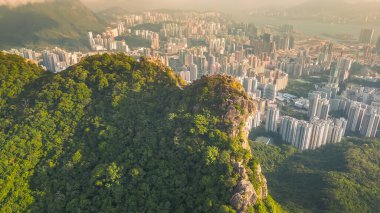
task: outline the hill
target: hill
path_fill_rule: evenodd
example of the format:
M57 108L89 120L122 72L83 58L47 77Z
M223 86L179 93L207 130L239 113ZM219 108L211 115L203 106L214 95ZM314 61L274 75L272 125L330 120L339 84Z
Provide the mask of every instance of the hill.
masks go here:
M379 25L379 20L377 15L380 8L380 3L375 1L361 1L351 2L343 0L310 0L298 5L287 9L288 14L292 17L296 17L306 19L310 19L316 21L326 21L331 23L348 24L363 24L363 26L369 25Z
M97 16L104 20L113 21L117 21L121 19L124 16L128 14L129 14L129 12L120 7L112 7L110 8L109 8L102 10L98 12L96 12Z
M268 179L268 186L274 198L285 208L292 212L377 212L380 207L380 140L376 139L372 140L353 138L338 144L330 145L318 150L299 153L295 149L288 145L276 146L267 146L263 144L252 143L253 152L259 160L263 167L263 171Z
M144 59L138 61L124 55L98 55L90 57L65 71L56 75L44 72L39 68L15 56L0 54L0 73L0 85L8 81L11 87L1 87L0 130L0 212L125 212L227 212L243 211L250 212L282 212L280 208L267 193L266 182L259 165L251 156L244 127L248 115L256 110L255 103L245 93L241 85L229 76L204 77L191 85L186 85L168 68Z
M13 8L6 7L4 6L0 7L0 49L7 49L15 47L33 47L56 46L64 47L75 50L86 48L88 47L87 36L87 31L102 32L106 26L93 12L88 9L78 0L62 0L60 1L51 1L43 3L30 4Z

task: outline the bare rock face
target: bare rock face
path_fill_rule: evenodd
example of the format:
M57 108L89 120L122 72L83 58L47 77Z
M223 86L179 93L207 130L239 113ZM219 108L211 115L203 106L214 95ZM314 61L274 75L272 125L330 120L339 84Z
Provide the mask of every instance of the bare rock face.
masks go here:
M249 206L251 206L255 204L258 198L256 191L253 186L251 182L249 180L244 167L241 163L236 163L235 168L239 174L242 178L235 187L233 193L233 195L230 201L231 204L233 208L239 212L245 212Z
M255 112L256 112L257 104L251 99L243 97L239 97L229 101L229 105L227 107L226 105L227 112L224 117L224 119L229 121L232 122L232 129L231 136L236 137L239 135L240 131L245 130L239 128L241 124L241 123L245 123L249 116ZM248 137L248 132L244 132L246 133L243 133L244 137ZM240 109L237 109L236 106L240 106Z
M236 187L234 191L236 192L232 197L230 201L232 206L238 211L241 212L245 212L247 209L247 207L255 204L257 200L257 197L256 192L253 186L250 181L246 180L241 180Z
M261 166L257 165L255 169L256 173L255 174L259 186L256 190L253 185L250 181L245 168L242 162L236 162L234 168L235 166L235 171L239 174L240 180L233 190L233 195L230 200L231 206L238 212L246 212L248 207L255 205L258 199L264 199L268 196L266 179L262 173ZM249 131L245 128L240 128L240 125L248 120L249 116L256 112L256 106L255 102L250 99L246 98L239 98L237 101L236 99L232 102L236 104L229 105L225 118L233 122L233 129L231 133L232 136L235 137L239 135L243 137L242 146L245 149L250 150L250 146L248 142L248 137ZM237 104L242 107L240 111L232 106Z

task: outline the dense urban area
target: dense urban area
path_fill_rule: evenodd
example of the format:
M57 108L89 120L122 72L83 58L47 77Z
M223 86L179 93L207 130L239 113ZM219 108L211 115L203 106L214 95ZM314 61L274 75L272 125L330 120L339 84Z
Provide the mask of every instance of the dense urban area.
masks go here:
M282 141L295 145L299 150L315 149L326 144L339 142L346 136L377 137L380 119L380 90L378 84L380 80L380 37L375 41L373 29L363 29L359 32L358 41L338 42L305 35L295 30L292 25L266 26L259 28L249 23L237 23L218 12L180 12L168 13L156 12L145 12L141 14L127 15L120 17L101 33L88 32L88 45L91 51L87 52L69 52L60 48L48 49L39 52L24 48L12 49L7 52L19 55L43 66L50 71L56 73L78 63L83 57L109 52L120 52L138 58L142 56L170 67L187 82L191 83L205 75L224 74L235 76L242 84L249 95L258 101L258 111L249 121L246 127L252 130L264 125L266 132L280 134ZM271 137L259 139L270 141Z

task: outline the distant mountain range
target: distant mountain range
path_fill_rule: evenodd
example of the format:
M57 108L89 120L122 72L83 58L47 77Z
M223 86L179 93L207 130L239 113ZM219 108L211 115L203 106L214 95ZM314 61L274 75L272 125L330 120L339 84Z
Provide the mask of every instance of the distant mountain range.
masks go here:
M87 48L86 39L86 35L87 31L102 32L105 27L105 23L100 19L90 10L78 0L63 0L43 3L30 4L12 8L4 6L0 7L0 49L5 49L14 47L59 46L74 50Z
M352 12L356 13L361 12L359 13L367 14L379 11L380 6L380 2L370 1L372 2L357 2L339 1L323 0L318 1L308 1L304 3L300 4L289 9L289 11L300 13L307 13L311 12L313 13L318 12L322 14L348 15L353 15Z
M290 18L323 22L337 24L355 24L380 25L380 16L379 18L380 5L380 1L361 1L329 0L310 0L295 6L290 6L286 8L275 8L271 7L265 9L257 10L251 14L258 15L272 16L282 18Z
M97 16L102 19L107 20L115 21L119 19L121 17L129 13L128 11L123 9L120 7L112 7L104 10L102 10L96 13Z
M288 11L289 14L293 14L295 16L300 16L308 18L314 18L319 19L326 22L330 21L334 23L348 23L365 24L363 23L372 24L380 24L380 20L378 14L380 10L380 2L358 2L338 1L329 1L323 0L321 1L309 1L300 5L291 8Z

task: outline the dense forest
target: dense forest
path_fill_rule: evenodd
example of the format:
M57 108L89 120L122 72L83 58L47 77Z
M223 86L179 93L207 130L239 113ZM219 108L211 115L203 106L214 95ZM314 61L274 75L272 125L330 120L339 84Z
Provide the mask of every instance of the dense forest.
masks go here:
M268 187L273 197L285 208L292 212L378 212L380 208L380 140L376 139L347 138L344 142L337 144L329 145L315 151L308 151L300 153L293 147L289 145L272 146L268 146L264 144L252 142L251 144L253 152L262 165L264 174L268 180Z
M244 127L247 116L255 110L255 102L247 97L241 85L230 77L222 76L205 77L188 86L168 68L142 58L138 60L121 54L115 55L104 54L90 57L60 74L46 73L39 67L17 56L0 53L0 212L233 212L237 211L254 212L282 212L281 207L267 194L266 183L256 159L250 152Z

